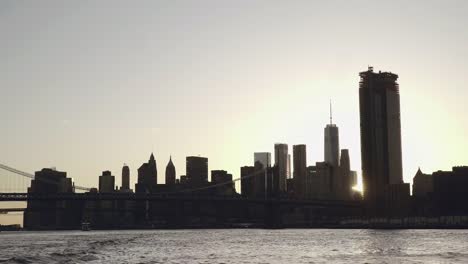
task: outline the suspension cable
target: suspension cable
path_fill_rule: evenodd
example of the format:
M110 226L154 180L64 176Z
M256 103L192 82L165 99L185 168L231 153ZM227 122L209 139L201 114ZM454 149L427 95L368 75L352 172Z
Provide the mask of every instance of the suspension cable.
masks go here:
M240 181L243 179L246 179L254 177L261 174L265 173L266 169L262 169L260 170L255 172L244 176L242 176L233 180L215 184L214 185L206 186L198 188L190 189L186 189L172 192L158 193L156 193L162 195L173 194L182 193L193 192L214 188L225 185L231 184L235 182Z
M22 171L16 169L2 164L0 164L0 169L2 169L28 178L35 179L35 176L29 173ZM80 186L76 186L75 184L74 188L80 190L88 191L91 189L89 188ZM41 179L41 181L51 183L56 184L58 183L54 181L50 181L46 179Z
M254 177L258 175L263 175L261 174L265 173L266 169L262 169L253 173L234 179L233 180L215 184L209 186L199 187L200 188L187 189L171 192L157 193L162 195L171 194L194 192L209 189L234 183L235 182ZM0 169L3 169L22 176L28 178L35 179L35 176L29 173L22 171L16 169L2 164L0 164ZM91 188L84 187L75 185L74 188L80 190L89 191ZM41 181L47 182L55 184L57 183L54 181L49 181L46 179L41 179Z

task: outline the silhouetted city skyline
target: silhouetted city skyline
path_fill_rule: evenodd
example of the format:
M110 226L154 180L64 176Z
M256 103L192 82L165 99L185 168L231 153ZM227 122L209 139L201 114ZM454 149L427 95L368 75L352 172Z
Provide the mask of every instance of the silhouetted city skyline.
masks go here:
M123 0L71 1L49 0L34 1L0 0L0 130L0 263L254 263L408 263L468 263L466 248L468 229L468 127L466 108L468 73L468 1L453 0L380 2L369 0L343 1L218 1L133 1Z
M352 187L357 183L356 172L351 169L351 158L348 149L340 149L338 125L332 122L332 107L330 102L330 123L325 126L323 137L323 161L318 161L313 165L307 163L307 144L292 145L292 166L288 143L274 143L274 164L268 151L246 154L254 157L253 162L239 166L241 178L234 179L232 173L221 168L209 171L209 157L186 156L186 174L177 176L177 168L170 157L166 166L164 183L159 183L157 165L154 152L150 153L149 160L138 167L137 180L133 190L129 185L131 169L126 163L122 168L122 187L117 186L111 171L105 170L98 178L98 188L91 188L84 196L75 193L75 184L65 173L52 169L44 169L37 172L26 194L1 194L2 200L28 200L23 226L28 229L63 229L76 228L81 222L99 228L133 228L224 227L238 224L239 219L245 223L271 228L299 225L304 227L337 225L343 227L359 226L364 227L382 223L362 220L371 217L388 217L397 219L395 223L385 222L389 227L411 227L419 223L405 220L409 217L468 216L467 195L463 190L468 186L468 167L454 167L452 172L437 171L431 175L424 174L419 168L414 178L413 195L410 194L410 184L403 182L399 84L396 82L398 75L388 72L374 72L370 65L367 71L360 72L359 90L361 137L361 154L364 192L360 193ZM437 225L454 225L454 223L439 219ZM25 174L12 168L1 167L17 174ZM464 226L465 222L459 218L454 226ZM236 190L235 181L239 181L240 190ZM230 204L234 207L227 209L220 208ZM289 215L297 210L302 212ZM356 219L349 223L348 218Z

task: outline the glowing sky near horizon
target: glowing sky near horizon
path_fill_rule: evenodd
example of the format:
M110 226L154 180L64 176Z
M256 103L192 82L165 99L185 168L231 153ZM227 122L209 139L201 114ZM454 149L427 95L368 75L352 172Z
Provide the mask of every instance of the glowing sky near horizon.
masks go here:
M163 183L165 167L171 154L178 176L185 174L185 156L199 155L209 157L209 169L225 169L238 178L241 166L253 164L253 152L272 151L274 143L281 142L289 144L307 144L308 165L323 160L323 130L328 121L328 102L333 99L334 119L340 130L340 147L350 149L351 168L360 172L360 154L358 73L371 65L377 70L398 73L400 83L404 180L410 183L419 165L425 173L441 169L448 170L455 165L468 165L467 149L468 121L466 110L468 74L468 1L158 1L5 1L0 2L0 132L0 163L31 172L47 167L55 167L73 177L77 185L96 186L102 171L111 169L119 186L122 164L127 163L131 169L131 183L136 181L136 170L154 150L158 168L158 182Z

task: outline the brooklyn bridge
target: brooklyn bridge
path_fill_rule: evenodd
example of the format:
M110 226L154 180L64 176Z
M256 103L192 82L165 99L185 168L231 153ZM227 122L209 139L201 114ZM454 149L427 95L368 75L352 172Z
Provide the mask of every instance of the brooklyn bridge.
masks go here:
M181 228L242 227L248 226L257 227L310 227L333 224L342 219L362 216L364 211L361 200L298 199L291 197L275 195L271 190L265 186L264 197L248 197L239 194L231 195L220 195L212 191L223 186L231 185L244 179L257 177L264 174L255 173L225 182L203 186L188 188L164 189L154 192L100 192L93 188L73 184L73 190L69 192L37 192L31 191L32 182L45 179L39 179L33 174L0 164L1 173L0 178L1 185L0 190L0 214L15 214L24 213L24 227L31 230L42 229L79 229L83 222L88 222L97 229L138 228ZM12 202L23 202L24 207L16 206L9 206ZM45 184L50 185L57 184L46 180Z

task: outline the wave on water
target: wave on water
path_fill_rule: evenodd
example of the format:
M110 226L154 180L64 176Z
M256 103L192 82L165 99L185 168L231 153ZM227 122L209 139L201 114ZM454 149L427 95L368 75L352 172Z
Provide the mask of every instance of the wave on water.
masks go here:
M15 263L21 264L38 263L49 263L45 260L42 260L38 258L32 257L10 257L12 258L4 259L0 259L0 263L12 264Z
M0 235L0 264L23 264L36 263L41 264L64 263L195 263L270 263L274 264L291 263L437 263L468 263L468 231L428 230L410 230L394 232L371 230L333 230L319 229L301 230L297 229L285 230L237 230L185 230L169 231L165 230L145 231L75 232L27 232L10 235Z

